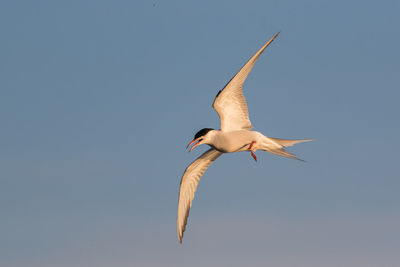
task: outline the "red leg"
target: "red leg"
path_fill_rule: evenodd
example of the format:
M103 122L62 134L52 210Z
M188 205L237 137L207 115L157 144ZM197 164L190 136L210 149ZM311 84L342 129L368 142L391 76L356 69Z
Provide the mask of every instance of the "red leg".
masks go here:
M257 142L255 141L253 141L249 146L249 148L247 149L251 150L253 145Z
M255 160L256 162L257 160L257 158L253 151L251 150L253 146L256 142L257 141L253 141L250 145L248 149L250 150L252 156Z
M255 161L257 161L257 158L253 151L251 151L251 154Z

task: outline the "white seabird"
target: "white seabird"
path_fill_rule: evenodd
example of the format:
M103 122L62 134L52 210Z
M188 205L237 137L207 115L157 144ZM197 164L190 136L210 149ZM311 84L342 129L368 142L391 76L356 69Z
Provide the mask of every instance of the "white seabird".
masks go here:
M228 153L244 151L249 151L257 162L257 156L253 153L257 150L263 150L281 156L302 160L297 158L291 153L284 148L301 142L312 141L312 139L303 139L299 140L272 138L265 136L261 133L256 131L251 131L252 125L249 119L247 104L243 92L243 84L255 63L266 47L278 36L278 32L252 56L249 60L216 96L213 105L220 118L221 125L219 130L209 128L205 128L197 132L193 140L189 143L188 147L193 144L190 151L200 144L206 144L211 147L187 167L181 180L179 194L177 221L177 231L179 242L182 243L183 234L185 230L189 213L194 195L200 179L211 163L224 153Z

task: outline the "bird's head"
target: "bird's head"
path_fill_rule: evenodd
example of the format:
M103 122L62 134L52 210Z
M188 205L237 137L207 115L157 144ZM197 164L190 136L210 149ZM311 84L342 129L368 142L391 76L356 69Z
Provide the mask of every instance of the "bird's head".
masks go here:
M215 130L211 128L203 128L195 134L194 139L188 144L187 148L193 144L194 144L190 149L189 151L191 151L197 146L201 144L206 144L210 141L211 141L212 132Z

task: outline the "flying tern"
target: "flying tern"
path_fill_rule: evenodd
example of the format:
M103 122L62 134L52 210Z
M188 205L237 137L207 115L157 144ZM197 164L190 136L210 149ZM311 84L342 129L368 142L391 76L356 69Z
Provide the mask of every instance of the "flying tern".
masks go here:
M177 231L179 242L182 243L183 234L185 230L194 195L200 179L211 163L224 153L228 153L244 151L249 151L256 162L257 158L254 152L257 150L263 150L281 156L301 160L295 157L295 155L285 150L285 148L301 142L312 141L312 139L303 139L299 140L274 138L268 137L257 131L251 131L252 125L249 119L247 104L243 92L243 84L258 58L269 44L278 36L279 31L253 55L248 61L239 71L216 96L212 105L220 117L220 130L209 128L202 129L196 133L193 140L189 143L187 147L193 145L189 151L202 144L206 144L211 147L188 166L184 172L180 184L177 220Z

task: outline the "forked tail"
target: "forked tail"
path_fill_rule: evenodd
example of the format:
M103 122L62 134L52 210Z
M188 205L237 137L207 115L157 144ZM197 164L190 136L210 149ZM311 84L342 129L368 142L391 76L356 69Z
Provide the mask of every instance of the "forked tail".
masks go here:
M298 140L290 139L286 139L274 138L268 137L269 141L262 144L261 150L267 151L267 152L281 156L295 159L301 161L305 162L305 161L299 158L298 158L293 154L289 152L284 149L285 147L292 146L295 144L303 142L314 141L314 139L302 139Z
M285 139L275 138L267 137L270 139L275 142L284 147L293 146L293 145L298 143L305 142L314 141L314 139Z

